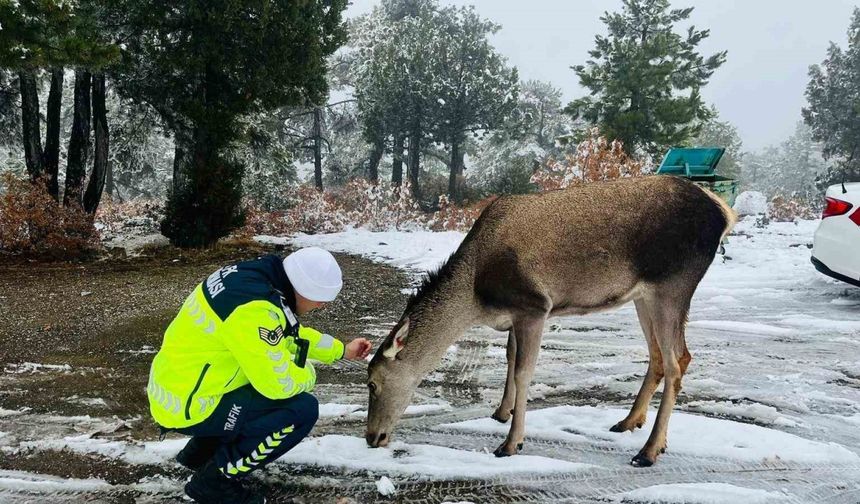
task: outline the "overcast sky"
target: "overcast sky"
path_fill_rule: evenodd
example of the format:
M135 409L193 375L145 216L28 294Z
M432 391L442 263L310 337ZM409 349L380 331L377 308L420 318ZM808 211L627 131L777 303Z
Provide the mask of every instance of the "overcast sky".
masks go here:
M756 150L782 141L792 133L805 103L804 93L809 65L822 62L830 40L845 48L847 29L855 2L845 0L673 0L673 8L695 6L690 22L700 28L710 28L711 36L699 45L705 56L721 50L728 50L727 62L717 70L702 94L706 101L717 106L721 117L737 126L746 150ZM481 15L503 25L492 42L519 70L520 78L545 80L562 89L566 102L585 93L569 66L586 62L596 33L606 33L599 18L605 10L620 10L621 0L440 0L441 4L474 5ZM353 0L347 15L353 16L368 12L379 0Z

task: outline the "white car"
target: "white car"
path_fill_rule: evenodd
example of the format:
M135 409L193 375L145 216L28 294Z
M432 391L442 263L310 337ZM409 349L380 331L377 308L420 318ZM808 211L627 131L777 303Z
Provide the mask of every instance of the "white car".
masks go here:
M860 287L860 183L847 183L830 186L826 192L826 207L822 215L822 221L815 233L813 246L812 261L818 271L832 277Z

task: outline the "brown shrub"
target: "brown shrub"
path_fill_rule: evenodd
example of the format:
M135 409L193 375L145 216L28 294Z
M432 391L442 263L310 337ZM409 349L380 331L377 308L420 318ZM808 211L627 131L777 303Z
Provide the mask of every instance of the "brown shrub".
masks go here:
M245 204L246 224L232 236L239 238L248 238L258 235L286 236L299 232L310 234L339 232L348 227L363 228L375 231L394 229L429 229L437 231L468 231L485 208L498 197L494 196L463 207L452 205L444 195L439 198L439 211L429 214L422 213L413 196L409 182L405 180L401 186L372 183L364 179L354 179L342 188L329 192L320 193L312 186L302 186L291 188L287 196L295 201L295 205L285 212L266 212L252 202Z
M419 224L423 216L413 196L410 183L405 180L401 186L390 184L375 184L365 179L353 179L343 189L333 195L338 214L342 222L349 226L365 228L376 231L391 229L398 229L408 223Z
M95 216L94 223L102 241L110 240L127 236L140 236L160 232L159 225L164 216L164 201L145 199L137 199L124 202L115 202L108 195L104 195Z
M449 202L447 196L443 195L439 197L439 210L435 213L428 216L426 221L426 225L430 230L437 231L456 231L467 232L484 210L488 206L499 197L497 196L491 196L471 205L459 207Z
M49 195L44 181L31 182L27 180L17 179L9 173L3 175L6 191L0 198L0 250L6 253L55 260L80 259L93 253L99 246L98 237L91 218L80 207L64 207Z
M631 158L624 152L622 143L616 140L610 141L599 135L598 128L592 128L589 132L589 137L579 143L573 153L560 160L550 159L545 167L535 172L530 180L542 191L561 189L580 184L601 181L613 180L626 177L635 177L643 175L643 164Z
M303 185L298 187L295 198L300 202L284 214L284 225L295 232L301 232L309 234L328 233L335 233L343 230L345 226L342 216L338 210L334 196L330 193L321 193L312 186Z
M769 220L779 222L793 222L799 219L815 219L817 216L814 209L799 199L785 197L781 195L777 195L772 198L768 206L768 216Z

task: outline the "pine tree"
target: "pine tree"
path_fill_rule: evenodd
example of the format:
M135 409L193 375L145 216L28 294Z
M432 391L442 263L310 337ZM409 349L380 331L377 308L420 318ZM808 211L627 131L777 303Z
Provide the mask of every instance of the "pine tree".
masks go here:
M366 141L372 145L375 153L386 150L390 142L394 163L391 180L398 185L403 179L402 164L406 161L408 179L417 200L421 197L419 181L422 145L427 139L436 119L434 113L438 104L433 97L432 84L435 77L431 66L433 41L438 39L437 6L435 0L387 0L369 14L353 20L350 27L350 44L354 49L348 64L354 76L355 95Z
M487 38L498 30L499 26L482 18L471 8L439 7L435 0L388 0L369 14L355 19L351 27L353 52L348 63L353 70L356 93L365 139L370 145L369 173L372 179L382 154L387 151L393 153L392 182L401 183L403 152L406 146L407 175L419 200L421 186L418 182L422 157L443 158L449 172L448 192L451 200L460 200L463 179L465 144L469 135L498 128L516 105L518 84L516 71L508 67ZM443 156L431 144L445 145L448 150Z
M832 42L827 51L827 56L821 65L812 65L809 70L810 81L807 86L806 95L809 106L802 110L804 120L812 129L813 139L822 142L824 158L837 161L836 169L822 175L819 182L821 188L843 180L860 181L860 109L857 105L860 101L860 9L855 8L848 32L848 49L844 50Z
M468 134L491 131L500 127L516 106L519 93L517 71L507 66L504 58L498 54L489 42L488 37L499 30L500 26L480 17L472 7L448 7L438 12L440 36L434 39L432 65L434 78L432 82L434 96L438 105L435 109L437 116L434 121L433 136L439 142L447 145L450 150L448 200L460 204L462 197L464 162L464 143Z
M762 152L745 155L741 180L746 188L763 191L768 197L781 196L799 200L811 205L818 205L820 191L817 185L820 178L830 172L829 164L822 155L822 145L814 139L812 128L802 122L798 122L794 133L787 139L778 145L765 148Z
M59 195L60 128L64 67L74 67L81 72L81 82L90 82L84 77L94 70L98 71L116 59L119 49L102 35L100 3L89 0L70 2L55 0L23 0L0 3L0 66L16 70L21 102L21 133L26 165L31 179L47 178L49 192L56 200ZM63 199L69 204L81 204L82 185L86 174L86 152L89 130L82 122L89 114L89 86L76 94L75 129L77 136L70 144L70 154L73 164L67 171L66 193ZM49 77L50 83L46 114L47 121L45 143L42 147L39 95L43 73ZM107 160L107 154L106 129L106 123L100 135L98 158ZM98 203L96 196L99 192L92 192L90 208L93 212ZM106 163L99 169L106 170ZM97 172L96 182L101 178Z
M589 52L591 59L586 64L573 67L582 84L591 94L571 102L567 108L568 113L598 126L605 137L622 141L626 152L630 154L641 150L655 157L661 155L667 147L682 144L699 132L702 122L709 118L710 112L701 99L700 91L716 69L725 62L726 52L720 52L705 58L697 52L697 45L709 35L709 30L698 30L690 25L683 37L675 32L677 24L689 18L693 8L670 9L669 0L623 0L622 12L606 13L600 19L607 25L608 35L596 35L594 49Z
M522 83L518 103L502 127L494 131L479 143L479 148L475 158L477 183L483 188L485 194L515 194L533 192L536 188L530 179L536 168L549 158L560 154L556 139L569 133L572 126L567 115L562 112L561 90L548 83L530 80Z
M0 145L11 145L16 144L21 140L20 121L20 114L18 110L18 94L14 91L17 87L16 76L10 71L0 67Z
M704 122L698 135L689 141L689 145L693 147L723 147L725 151L716 170L720 175L736 179L740 176L743 159L743 144L736 127L728 121L720 121L718 112L715 107L711 107L711 117L708 121Z
M243 116L284 106L322 103L326 94L326 58L342 44L346 33L340 20L347 0L296 2L285 0L273 0L249 2L236 0L185 0L170 2L158 0L110 0L111 13L125 29L126 48L119 71L118 88L125 97L144 101L157 110L164 124L174 136L175 146L173 182L162 231L174 244L181 246L209 246L243 221L240 207L243 166L238 160L225 155L234 143L245 138L240 122Z

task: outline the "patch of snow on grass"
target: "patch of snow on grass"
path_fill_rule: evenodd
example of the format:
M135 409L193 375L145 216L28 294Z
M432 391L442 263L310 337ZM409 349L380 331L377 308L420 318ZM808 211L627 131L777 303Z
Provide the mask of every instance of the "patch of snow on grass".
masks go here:
M363 406L355 404L348 404L327 403L319 405L319 417L342 417L348 415L361 409Z
M416 416L439 412L450 411L452 407L447 402L442 404L432 404L412 405L408 406L404 412L404 416ZM349 413L348 417L355 418L367 418L367 411L361 410L363 411L356 411Z
M775 407L756 403L748 404L740 403L740 404L729 401L694 401L684 405L688 410L703 413L747 419L764 424L776 425L788 427L794 427L798 426L798 422L782 415L778 411Z
M5 373L14 374L32 373L48 371L52 371L67 372L72 370L71 366L67 364L58 365L27 362L24 362L19 364L11 363L6 364L4 370Z
M519 455L515 457L497 458L492 454L459 450L437 446L394 442L385 448L369 448L363 438L338 435L328 435L323 437L307 439L275 462L294 466L298 464L343 469L351 471L367 471L391 474L400 474L433 478L458 479L486 478L506 474L535 474L568 473L589 469L596 466L536 456Z
M259 236L253 238L258 242L272 244L283 244L288 241L298 247L317 246L330 251L357 254L378 262L384 262L400 268L422 272L438 268L459 246L466 234L452 231L448 232L414 231L409 232L397 231L374 232L362 229L351 229L340 233L309 235L299 233L288 240L279 237Z
M376 482L377 491L384 496L389 496L395 494L396 490L395 486L391 480L386 476L384 476Z
M0 470L0 490L7 489L17 492L25 491L43 494L48 494L56 492L90 492L104 490L112 486L104 480L92 478L88 479L70 479L47 475L35 474L18 471L6 471Z
M688 323L687 327L721 331L729 331L737 333L770 336L780 336L797 334L795 330L759 323L717 320L696 320Z
M104 408L108 406L105 400L101 398L95 398L81 397L77 395L74 395L63 399L71 403L79 404L92 407L97 407Z
M18 410L9 410L0 408L0 418L21 415L27 413L31 409L25 407Z
M620 504L625 503L648 504L766 504L781 502L785 500L787 496L781 493L772 492L735 486L723 483L682 483L678 484L666 484L647 487L616 495L611 502Z
M706 457L717 457L752 462L778 459L806 463L858 463L860 456L837 444L812 441L787 433L758 426L676 412L672 416L668 433L672 443L668 457L675 453ZM627 415L628 410L582 406L562 406L527 412L526 424L529 437L620 446L633 452L644 445L651 431L656 415L651 414L643 428L631 433L611 433L608 428ZM437 429L444 430L506 434L510 427L488 419L477 419L462 422L439 425Z
M60 439L46 439L21 443L19 448L26 449L51 450L61 450L66 449L75 453L94 454L125 461L130 464L158 465L172 460L188 441L187 438L139 443L131 443L91 438L88 434L79 436L71 436Z

